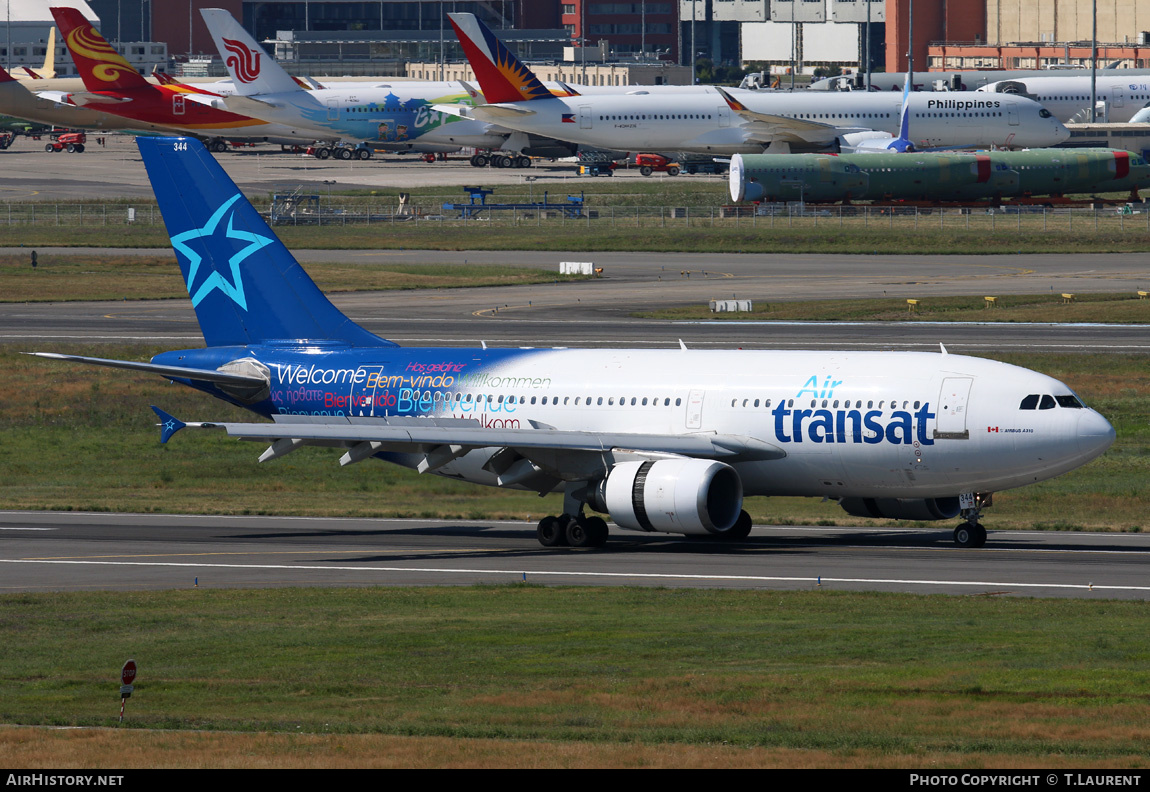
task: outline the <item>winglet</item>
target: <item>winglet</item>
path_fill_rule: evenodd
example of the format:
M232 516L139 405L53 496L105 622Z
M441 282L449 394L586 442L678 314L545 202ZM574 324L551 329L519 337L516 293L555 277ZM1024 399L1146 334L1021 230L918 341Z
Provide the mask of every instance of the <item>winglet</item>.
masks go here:
M171 436L187 425L154 405L150 407L160 419L159 426L161 430L161 444L166 443Z
M475 72L486 101L490 103L516 102L552 98L553 94L538 79L473 13L450 13L448 16L469 62Z
M10 75L1 65L0 68L0 84L10 82L16 82L15 78Z

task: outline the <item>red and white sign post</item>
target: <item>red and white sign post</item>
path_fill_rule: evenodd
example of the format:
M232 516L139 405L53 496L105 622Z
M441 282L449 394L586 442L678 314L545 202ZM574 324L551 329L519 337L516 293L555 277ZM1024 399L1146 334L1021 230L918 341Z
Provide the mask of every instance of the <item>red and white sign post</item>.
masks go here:
M137 674L137 666L135 661L130 659L124 665L121 672L121 705L119 722L123 723L125 701L133 691L133 683Z

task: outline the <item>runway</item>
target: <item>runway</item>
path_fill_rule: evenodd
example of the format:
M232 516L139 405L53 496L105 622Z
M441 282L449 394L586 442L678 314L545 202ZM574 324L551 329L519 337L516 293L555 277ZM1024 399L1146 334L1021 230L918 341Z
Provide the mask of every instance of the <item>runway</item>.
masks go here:
M979 550L954 548L948 530L832 528L781 526L756 527L747 541L734 543L614 530L603 550L545 549L537 544L533 525L517 522L386 520L0 512L0 591L133 590L295 586L460 585L526 582L547 585L706 587L731 589L887 591L982 596L1150 599L1150 536L1139 534L1095 534L991 531L988 546Z

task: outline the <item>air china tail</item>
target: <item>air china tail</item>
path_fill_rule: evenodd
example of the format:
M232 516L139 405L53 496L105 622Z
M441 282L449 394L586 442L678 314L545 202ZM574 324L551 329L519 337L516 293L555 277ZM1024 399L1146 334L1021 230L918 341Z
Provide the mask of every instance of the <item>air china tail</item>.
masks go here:
M1102 454L1115 438L1112 426L1056 379L1019 367L960 355L922 353L634 349L401 348L360 328L328 301L202 145L186 138L141 138L138 142L208 347L164 352L144 363L35 352L44 357L150 372L244 407L269 422L184 422L158 409L164 442L183 428L224 430L232 437L268 443L259 461L272 461L308 444L339 449L341 466L374 459L477 484L563 494L563 513L540 520L535 533L543 545L603 546L608 540L608 523L584 510L607 513L619 528L742 540L753 528L743 502L747 496L800 495L836 500L851 515L891 519L946 520L963 517L953 536L961 547L980 547L987 539L979 518L994 491L1027 485L1071 470Z

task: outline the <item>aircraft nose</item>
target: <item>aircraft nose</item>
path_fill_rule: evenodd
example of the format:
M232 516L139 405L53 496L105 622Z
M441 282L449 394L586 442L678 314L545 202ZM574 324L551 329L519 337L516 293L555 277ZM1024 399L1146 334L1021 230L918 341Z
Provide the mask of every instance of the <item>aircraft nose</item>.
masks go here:
M1053 119L1055 128L1054 133L1058 144L1070 139L1071 135L1070 131L1063 123L1056 119Z
M1090 458L1098 457L1111 446L1115 439L1116 433L1112 425L1100 414L1093 410L1086 409L1079 417L1077 432L1077 441L1080 452Z

